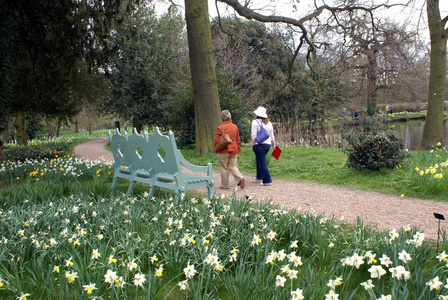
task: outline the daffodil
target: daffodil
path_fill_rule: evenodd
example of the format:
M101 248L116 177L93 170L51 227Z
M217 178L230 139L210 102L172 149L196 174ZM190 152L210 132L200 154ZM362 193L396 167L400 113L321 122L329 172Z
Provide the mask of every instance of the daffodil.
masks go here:
M20 296L17 297L18 300L27 300L27 296L28 297L32 295L28 293L25 293L21 292Z
M404 250L403 250L399 253L398 258L398 259L404 262L405 263L406 263L412 260L412 259L409 253L408 253Z
M286 278L282 276L278 275L276 277L276 281L275 285L276 287L281 286L279 287L284 287L284 283L286 282Z
M390 241L391 240L393 240L399 237L399 235L396 230L395 228L393 229L391 229L393 230L389 232Z
M104 274L105 281L106 283L110 283L112 286L117 278L118 280L118 277L115 271L113 271L109 269L105 275Z
M378 278L378 280L382 276L386 274L386 271L381 267L383 266L377 265L372 265L368 270L370 273L371 278Z
M368 259L367 263L370 265L370 264L374 264L378 261L375 259L376 255L377 254L374 254L370 251L366 251L366 252L364 256L364 257Z
M295 291L291 291L291 300L302 300L304 299L303 292L301 289L297 288Z
M154 263L158 261L158 259L156 255L154 255L150 257L151 264L152 263Z
M155 272L155 276L157 277L161 277L163 273L163 265L158 268L156 268Z
M99 258L101 255L101 253L99 253L98 249L94 249L92 252L91 260L92 258L92 260L96 259L100 259Z
M261 243L261 238L260 240L259 235L255 234L254 234L251 244L253 246L255 245L259 245L260 241Z
M390 268L389 270L391 274L392 278L402 279L407 280L410 278L410 272L406 270L403 266L398 266L394 268Z
M392 300L392 296L390 295L384 295L382 294L380 298L377 299L380 300Z
M72 257L71 257L67 260L65 260L66 265L67 267L75 265L74 264L74 262L72 262Z
M267 238L267 239L272 240L274 240L275 239L277 234L273 231L272 230L268 233Z
M288 275L287 275L291 280L297 278L298 271L293 269L290 269Z
M439 290L443 283L440 281L438 276L437 276L431 280L425 284L430 287L430 290L436 289L434 290Z
M78 278L77 272L66 272L65 275L66 279L70 282L68 283L72 283L74 282L76 278Z
M89 285L83 285L84 291L86 291L88 295L91 295L93 291L94 290L98 289L96 288L96 284L94 283L89 283Z
M183 270L185 274L188 279L193 278L196 273L196 271L194 267L194 265L186 265L188 266L183 269Z
M182 289L182 291L187 289L188 285L187 280L184 280L180 282L179 281L178 285L180 289L181 291Z
M370 279L365 282L362 282L360 285L364 287L365 290L369 290L373 288L375 286L372 284L372 280Z
M327 294L325 294L325 299L328 300L335 300L339 299L339 294L336 294L334 290L330 289L329 293Z
M134 281L133 281L135 286L139 286L142 287L146 280L146 278L145 274L140 273L136 273L134 277Z
M356 253L354 253L353 257L352 255L353 266L355 266L358 270L359 268L363 263L364 265L363 257L360 256Z
M390 258L384 254L383 254L381 258L380 257L380 261L381 265L383 265L387 267L392 264L392 262Z
M127 264L127 266L130 272L131 271L137 269L138 265L136 264L134 258L132 261Z

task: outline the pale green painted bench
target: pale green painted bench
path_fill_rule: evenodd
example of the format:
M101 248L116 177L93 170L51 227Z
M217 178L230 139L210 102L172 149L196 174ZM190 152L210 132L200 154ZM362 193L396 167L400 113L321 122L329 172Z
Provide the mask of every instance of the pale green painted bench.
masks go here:
M207 187L208 191L208 198L212 197L213 193L214 182L212 174L212 164L208 162L207 166L201 166L193 165L184 158L177 146L173 132L171 130L168 135L162 135L157 126L155 135L150 135L147 133L140 135L135 132L133 135L122 135L118 132L114 134L109 133L112 150L114 157L114 180L111 188L114 189L119 178L123 178L127 179L131 182L127 193L131 193L136 182L144 184L149 184L151 187L149 194L151 198L153 196L156 188L165 188L175 191L175 199L177 202L181 194L185 194L187 190L203 187Z

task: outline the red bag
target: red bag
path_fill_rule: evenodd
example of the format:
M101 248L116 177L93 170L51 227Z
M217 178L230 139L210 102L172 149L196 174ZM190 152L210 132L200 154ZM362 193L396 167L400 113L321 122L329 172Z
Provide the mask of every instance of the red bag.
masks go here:
M282 151L282 149L276 145L273 152L272 151L272 156L277 160L278 160Z
M231 142L232 144L232 140L229 135L225 133L221 124L222 133L217 142L215 146L215 152L219 152L226 148Z

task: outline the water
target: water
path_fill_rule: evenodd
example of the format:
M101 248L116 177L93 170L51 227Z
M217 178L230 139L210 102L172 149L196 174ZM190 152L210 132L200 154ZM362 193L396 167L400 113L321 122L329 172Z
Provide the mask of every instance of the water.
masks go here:
M410 150L417 150L421 145L424 127L424 122L412 122L408 123L400 124L394 126L392 129L394 129L403 141L406 148ZM444 134L445 148L448 148L448 120L444 120L443 124L444 128Z

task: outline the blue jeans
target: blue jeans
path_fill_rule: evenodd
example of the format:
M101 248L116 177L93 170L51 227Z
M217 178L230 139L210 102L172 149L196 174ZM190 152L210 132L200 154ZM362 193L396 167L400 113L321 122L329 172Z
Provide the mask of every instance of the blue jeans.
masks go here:
M266 160L266 155L269 151L271 146L269 145L271 144L259 144L253 146L253 150L255 154L256 158L256 167L257 171L256 178L263 181L263 183L271 183L272 181L267 165Z

